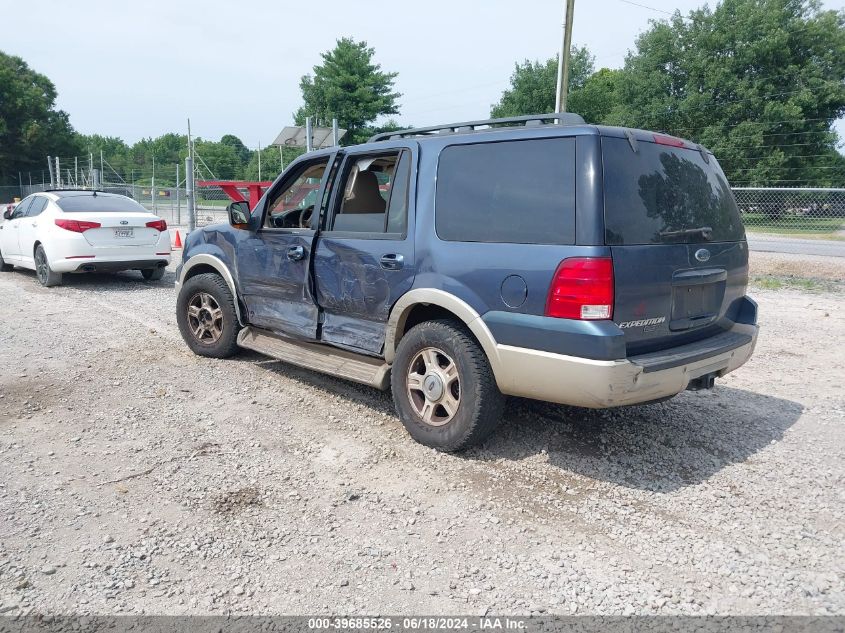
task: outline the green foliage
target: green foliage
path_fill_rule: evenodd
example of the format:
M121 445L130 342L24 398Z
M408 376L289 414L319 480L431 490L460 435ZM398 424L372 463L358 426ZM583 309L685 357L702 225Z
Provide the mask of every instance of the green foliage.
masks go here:
M238 137L230 134L222 136L220 143L232 147L236 153L241 163L245 165L249 160L251 152Z
M380 116L400 113L396 101L401 95L393 90L397 73L381 72L381 65L373 63L374 49L367 46L366 42L357 42L350 38L339 39L334 49L321 55L323 63L314 67L314 74L303 76L300 83L304 102L294 115L296 125L304 125L306 116L314 116L317 122L328 126L333 118L337 118L341 127L348 131L342 140L343 144L352 144L365 141L369 133L367 125L372 123Z
M558 65L558 55L543 62L526 60L521 64L517 63L511 78L511 87L503 92L500 101L492 106L491 117L495 118L555 112ZM572 47L571 52L568 87L572 94L583 87L594 70L594 59L587 48Z
M821 11L818 0L723 0L713 11L706 5L683 18L678 12L669 20L652 22L650 28L639 37L622 70L602 69L592 74L592 59L586 49L574 49L568 110L581 114L588 122L627 126L668 132L703 144L715 152L732 184L768 186L842 186L845 182L845 158L836 149L838 138L831 124L845 113L845 11ZM546 62L517 64L509 87L490 113L494 117L553 111L557 64L554 57Z
M54 84L45 76L32 70L21 58L0 52L0 183L18 183L18 172L46 169L46 155L72 156L79 152L79 147L67 114L60 110L55 109L56 91Z
M587 78L581 87L577 88L569 95L567 109L572 112L579 113L588 123L610 123L612 119L612 113L619 102L620 96L621 70L602 68Z
M845 13L820 10L819 3L794 0L725 0L712 11L706 6L691 13L685 20L677 13L670 21L656 23L637 40L637 50L627 58L619 86L619 103L608 116L618 124L662 130L701 142L715 152L733 184L801 186L843 184L845 160L835 149L837 138L830 125L845 112Z
M244 179L254 181L271 181L275 179L281 171L281 159L279 147L269 147L261 149L261 170L259 179L258 158L258 151L253 151L249 163L245 166L244 173ZM285 147L283 150L284 166L286 167L296 158L304 153L304 149L293 147Z

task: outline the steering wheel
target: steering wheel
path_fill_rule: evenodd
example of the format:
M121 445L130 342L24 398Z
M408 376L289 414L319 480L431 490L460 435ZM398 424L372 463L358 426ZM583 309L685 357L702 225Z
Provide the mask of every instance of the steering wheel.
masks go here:
M301 211L299 219L299 224L300 228L310 228L311 220L313 213L314 205L310 205Z

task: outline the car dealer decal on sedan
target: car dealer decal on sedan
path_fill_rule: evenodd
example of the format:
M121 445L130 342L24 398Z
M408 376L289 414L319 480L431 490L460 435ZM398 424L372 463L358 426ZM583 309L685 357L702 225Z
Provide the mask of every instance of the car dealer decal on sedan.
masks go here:
M40 283L47 287L61 284L62 273L96 272L115 272L125 270L140 270L146 280L160 280L171 257L170 238L166 222L126 196L86 190L61 190L34 194L26 198L11 211L4 213L5 222L0 227L0 271L9 271L15 266L35 270Z

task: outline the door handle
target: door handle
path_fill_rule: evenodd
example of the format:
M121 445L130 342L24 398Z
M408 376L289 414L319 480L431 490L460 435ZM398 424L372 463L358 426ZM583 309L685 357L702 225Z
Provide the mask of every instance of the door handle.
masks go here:
M305 251L304 247L300 246L294 246L288 248L287 253L287 258L292 261L298 261L302 260L305 256Z
M392 254L384 254L380 260L380 264L383 269L390 270L399 270L403 268L404 262L404 256L400 254Z

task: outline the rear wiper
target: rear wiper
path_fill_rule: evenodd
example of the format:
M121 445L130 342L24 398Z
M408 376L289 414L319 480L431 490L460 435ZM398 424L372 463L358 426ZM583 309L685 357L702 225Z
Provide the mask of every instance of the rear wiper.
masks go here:
M706 240L711 240L713 231L712 227L705 227L701 227L671 231L663 231L659 233L659 237L666 237L670 238L692 236L699 235Z

